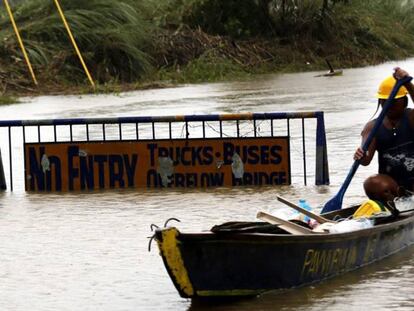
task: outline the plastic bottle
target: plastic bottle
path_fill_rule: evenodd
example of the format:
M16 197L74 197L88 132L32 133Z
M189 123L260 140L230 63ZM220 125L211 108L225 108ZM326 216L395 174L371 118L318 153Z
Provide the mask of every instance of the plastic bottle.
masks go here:
M308 211L311 211L312 209L308 203L305 199L299 199L299 206ZM307 216L305 214L303 218L304 222L309 223L311 219Z

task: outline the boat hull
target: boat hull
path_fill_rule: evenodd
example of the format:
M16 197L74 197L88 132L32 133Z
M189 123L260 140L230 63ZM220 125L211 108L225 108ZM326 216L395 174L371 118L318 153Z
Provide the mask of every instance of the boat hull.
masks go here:
M323 74L317 75L314 77L326 77L341 76L343 75L343 71L341 70L338 70L330 72Z
M162 258L172 280L180 295L185 298L227 296L246 296L257 295L266 291L291 288L313 283L355 269L386 257L414 243L414 216L408 216L398 221L348 233L300 235L251 233L216 233L182 234L174 227L157 230L156 237Z

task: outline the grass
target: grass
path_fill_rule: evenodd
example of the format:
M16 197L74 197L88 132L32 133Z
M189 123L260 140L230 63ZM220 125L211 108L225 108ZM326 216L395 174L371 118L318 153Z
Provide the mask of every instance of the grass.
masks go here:
M244 70L243 66L229 59L215 55L212 53L207 52L198 58L191 61L181 69L180 66L175 66L171 68L165 68L159 71L159 80L170 80L179 83L213 82L227 80L231 78L241 78L251 75L248 71Z
M11 96L6 96L0 95L0 105L7 105L17 103L20 101L15 97Z
M82 1L78 0L60 1L67 20L86 62L94 73L94 78L99 81L107 81L111 79L119 78L124 81L131 81L149 72L152 68L150 52L154 41L153 36L156 32L150 22L148 9L139 1L125 0L121 1L99 0ZM80 81L85 76L69 40L64 26L54 6L53 1L37 0L31 0L16 9L14 13L16 21L19 26L31 60L35 66L46 72L52 72L51 76L59 75L65 77L75 78ZM15 55L20 53L8 20L3 17L0 21L0 40L6 44L0 52L5 57L11 53Z
M176 83L215 81L244 78L256 73L285 72L326 69L325 57L337 68L374 64L389 60L412 56L414 49L414 5L413 1L393 0L356 0L346 3L340 2L321 15L322 0L296 0L297 6L288 8L283 18L275 5L277 1L269 1L275 10L270 11L269 24L255 23L252 9L256 0L242 2L230 0L225 3L227 12L234 14L225 20L219 37L209 21L217 22L217 18L225 14L221 12L223 3L217 0L149 0L145 1L125 0L60 0L61 4L79 47L97 85L97 92L108 92L164 85L154 81L172 81ZM21 0L19 5L13 5L13 11L41 86L34 92L90 92L85 75L52 0ZM0 84L7 84L4 77L24 87L32 84L5 10L0 10ZM22 89L8 86L6 95L19 95ZM253 35L252 27L268 27L256 32L263 35ZM206 9L214 16L210 19L204 16ZM257 52L246 52L253 46L258 47ZM2 103L11 101L3 96ZM231 5L237 6L233 11Z

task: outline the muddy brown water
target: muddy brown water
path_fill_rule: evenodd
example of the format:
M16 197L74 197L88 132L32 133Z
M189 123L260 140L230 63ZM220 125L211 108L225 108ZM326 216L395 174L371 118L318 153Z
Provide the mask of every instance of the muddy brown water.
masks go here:
M309 142L308 186L304 186L300 147L292 147L292 185L280 187L257 187L175 190L120 190L68 193L26 193L18 182L14 192L0 193L0 310L324 310L414 310L414 251L413 247L370 266L318 284L281 293L273 292L254 299L216 304L199 303L180 298L168 276L154 243L151 253L147 251L150 224L162 225L170 216L182 220L177 226L183 231L196 231L208 229L219 223L232 220L253 220L258 209L274 211L282 206L275 199L276 193L295 201L305 197L313 207L318 207L334 195L345 178L352 164L352 154L359 142L360 130L376 109L375 93L377 85L397 64L414 72L414 59L396 63L389 63L378 66L344 70L344 76L315 78L316 73L306 73L260 76L250 81L193 85L167 89L139 91L117 95L40 97L24 99L24 104L0 107L1 119L27 119L128 116L320 110L325 112L331 185L327 187L313 187L312 156L313 141ZM346 205L360 202L363 198L362 179L377 170L376 163L359 169L346 194L344 201ZM22 165L15 165L14 174L22 175ZM6 139L2 136L1 146L3 150ZM307 135L312 138L313 132L308 130Z

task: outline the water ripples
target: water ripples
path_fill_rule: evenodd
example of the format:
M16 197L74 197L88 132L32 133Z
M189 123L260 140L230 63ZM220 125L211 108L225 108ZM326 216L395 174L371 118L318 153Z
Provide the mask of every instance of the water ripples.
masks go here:
M303 186L301 147L292 145L292 165L299 169L293 172L292 186L255 188L251 187L208 189L174 190L120 190L55 194L25 193L20 187L14 192L0 193L0 236L2 243L0 254L0 310L225 310L359 310L364 309L389 310L414 310L412 292L414 276L413 248L357 271L311 286L279 293L269 293L254 299L217 304L201 304L180 298L168 276L154 243L152 253L147 252L151 224L162 226L169 217L176 217L182 221L176 225L183 231L209 230L215 224L235 220L254 220L257 210L273 211L282 207L276 200L277 193L293 201L305 197L316 209L333 196L343 181L352 163L352 154L359 142L360 129L375 110L372 99L377 83L396 64L386 64L375 67L345 70L343 77L327 78L314 78L315 73L306 73L283 75L266 75L251 81L194 85L160 90L150 90L113 95L27 98L23 105L0 107L3 119L95 117L190 114L195 113L220 113L324 110L327 133L331 180L331 187L312 186L313 164L308 165L308 187ZM377 170L374 164L366 168L360 168L346 194L346 204L358 203L364 197L361 185L364 177ZM292 130L292 139L298 139L298 131ZM412 66L413 60L404 62L403 67ZM307 135L313 136L314 126L307 130ZM16 174L22 174L22 166L16 166ZM307 146L311 159L313 146Z

